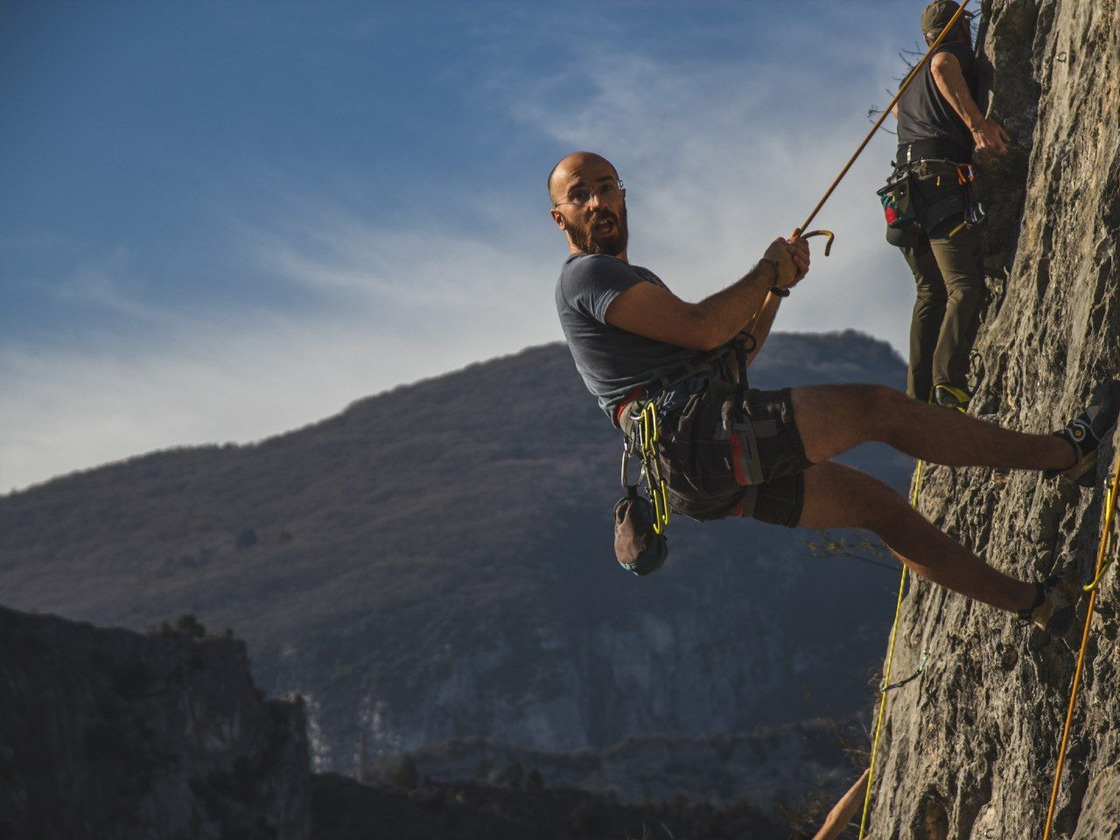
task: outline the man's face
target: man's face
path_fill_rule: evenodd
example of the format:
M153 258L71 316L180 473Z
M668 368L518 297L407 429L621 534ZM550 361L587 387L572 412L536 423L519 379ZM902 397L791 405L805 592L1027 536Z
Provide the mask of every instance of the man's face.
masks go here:
M617 173L609 163L601 158L589 156L580 156L563 163L554 176L552 194L556 205L551 212L555 221L567 234L573 245L584 253L620 256L627 250L628 234L625 193L619 184Z

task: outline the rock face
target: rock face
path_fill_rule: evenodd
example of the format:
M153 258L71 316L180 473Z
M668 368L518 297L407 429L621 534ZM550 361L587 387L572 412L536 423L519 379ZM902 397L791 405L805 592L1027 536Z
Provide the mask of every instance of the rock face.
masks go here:
M0 609L0 838L79 838L272 838L302 840L311 836L310 772L302 703L262 699L251 683L244 644L232 639L195 639L188 632L146 636L124 630L101 629L52 617L28 615Z
M499 785L536 771L545 788L595 791L626 803L668 802L678 797L719 807L749 805L778 819L790 808L826 793L829 806L851 785L853 773L850 759L851 745L863 742L863 724L853 716L848 722L817 720L776 727L762 727L749 733L687 737L660 736L628 739L605 750L552 753L479 739L460 739L422 748L368 767L363 774L369 780L391 781L400 771L402 759L412 762L419 776L438 782L473 780Z
M991 116L1011 128L1020 148L988 174L1002 203L990 232L992 252L1002 252L1011 269L996 294L977 347L982 365L974 410L1009 426L1039 433L1052 431L1077 413L1095 384L1120 372L1120 5L1114 0L993 0L986 2L981 51L992 69ZM922 675L890 695L869 834L876 839L980 840L1042 836L1086 608L1084 601L1069 629L1051 636L920 581L904 601L894 666L896 675L914 672L924 650L931 655ZM1116 437L1103 448L1096 487L1091 493L1028 473L1001 473L980 469L930 468L923 482L920 507L924 513L1006 572L1035 581L1070 564L1091 578L1101 534L1106 482L1116 467ZM1117 603L1120 579L1112 570L1101 584L1051 837L1085 840L1120 837L1120 720Z

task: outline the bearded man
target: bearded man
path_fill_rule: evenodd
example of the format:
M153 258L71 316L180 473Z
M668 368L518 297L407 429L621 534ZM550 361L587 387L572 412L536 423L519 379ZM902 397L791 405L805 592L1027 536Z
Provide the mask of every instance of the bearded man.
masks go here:
M701 520L743 516L786 527L867 529L876 534L915 574L1046 627L1055 612L1074 603L1081 589L1072 576L1052 576L1044 583L1023 583L993 568L927 522L904 499L880 481L829 459L865 441L880 441L918 459L946 465L1047 470L1077 481L1094 472L1098 444L1120 414L1120 380L1104 383L1088 409L1055 435L1024 434L915 400L894 389L873 385L826 385L767 391L739 389L737 370L720 351L749 327L753 346L743 357L743 371L762 349L781 303L810 270L809 247L798 235L773 240L756 266L728 287L695 304L679 299L652 271L629 263L626 191L613 164L595 153L576 152L559 161L548 177L552 219L568 240L569 254L556 285L555 303L577 370L613 424L628 433L640 411L652 402L660 415L659 453L668 473L668 499L673 511Z

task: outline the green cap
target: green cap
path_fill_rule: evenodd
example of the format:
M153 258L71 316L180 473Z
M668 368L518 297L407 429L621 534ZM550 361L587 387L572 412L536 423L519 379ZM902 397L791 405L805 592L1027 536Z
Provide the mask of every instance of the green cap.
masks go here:
M959 8L959 4L953 0L935 0L926 6L921 16L921 25L923 34L931 38L936 38L953 17ZM960 18L967 20L973 16L966 11Z

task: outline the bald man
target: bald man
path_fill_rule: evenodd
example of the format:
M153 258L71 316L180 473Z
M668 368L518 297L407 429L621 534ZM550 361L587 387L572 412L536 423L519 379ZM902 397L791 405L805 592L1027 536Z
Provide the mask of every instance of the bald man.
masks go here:
M936 529L886 484L829 459L867 440L886 443L916 458L945 465L1045 470L1081 481L1094 476L1097 446L1120 412L1120 382L1113 380L1099 388L1090 407L1055 435L1024 434L923 403L882 385L827 385L741 393L733 356L719 352L750 327L748 365L762 349L781 304L809 271L810 255L806 241L796 236L771 241L758 264L729 286L694 304L680 299L652 271L629 263L626 192L614 166L598 154L578 151L559 161L548 178L552 220L566 236L570 251L556 286L557 311L578 371L610 420L626 434L643 407L653 402L660 417L660 456L669 478L669 502L674 511L701 521L742 516L785 527L868 529L877 535L913 572L943 586L1046 627L1055 612L1074 603L1081 589L1071 575L1053 575L1044 583L1025 583L999 572Z

